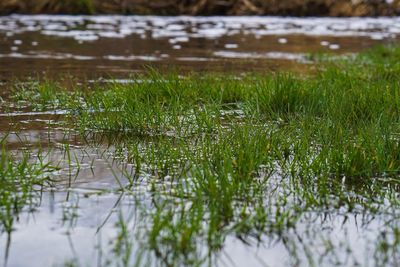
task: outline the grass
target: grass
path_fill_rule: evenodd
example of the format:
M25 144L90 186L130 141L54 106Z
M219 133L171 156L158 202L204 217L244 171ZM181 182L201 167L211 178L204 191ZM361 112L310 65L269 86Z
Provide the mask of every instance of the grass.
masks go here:
M129 229L126 218L121 215L118 227L121 231L114 251L121 266L141 265L143 258L149 258L164 266L194 266L215 263L215 255L223 248L226 237L234 235L244 242L262 242L264 235L283 239L309 213L350 214L372 214L390 222L400 214L398 197L400 164L399 114L400 96L399 83L400 47L379 47L356 56L320 62L318 74L307 76L298 76L291 74L248 74L241 77L193 74L183 77L176 74L163 75L151 70L145 74L137 76L132 84L97 85L92 89L77 87L71 91L65 91L55 83L39 83L20 86L11 97L12 102L24 101L32 103L31 108L37 110L68 109L70 123L93 143L94 136L106 136L111 144L116 147L116 155L124 161L133 164L134 175L126 175L129 181L122 190L129 194L138 183L147 183L150 203L137 203L144 221L135 233ZM387 224L387 234L375 247L375 265L396 264L399 253L398 223ZM142 240L140 257L132 257L133 246L129 237L134 233ZM323 258L316 262L311 254L307 264L317 266L325 263Z
M40 198L40 194L43 187L47 186L51 183L50 174L55 168L38 156L36 162L32 162L33 155L29 152L22 152L22 155L16 156L7 151L5 143L7 138L3 138L0 142L1 149L0 160L0 201L1 205L0 212L0 232L10 234L13 230L14 221L22 210L31 210L35 208Z

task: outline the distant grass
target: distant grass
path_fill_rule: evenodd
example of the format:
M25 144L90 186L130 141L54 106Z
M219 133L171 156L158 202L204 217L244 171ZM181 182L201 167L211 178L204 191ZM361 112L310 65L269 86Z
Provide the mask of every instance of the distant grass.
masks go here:
M93 0L43 0L36 6L32 6L37 9L37 12L42 13L49 12L55 14L94 14L96 10L94 6ZM33 11L32 10L28 10L28 13Z
M397 216L399 207L398 194L400 167L400 83L400 47L379 47L354 57L320 63L320 70L316 75L300 76L285 73L264 75L250 74L241 77L214 75L163 75L153 72L137 76L135 82L129 85L123 84L98 85L92 91L79 87L69 93L53 83L41 83L17 89L10 99L31 102L32 109L68 109L71 123L85 136L97 135L108 136L124 160L133 164L135 172L126 188L128 192L138 181L145 180L153 194L152 209L143 209L144 224L139 233L145 250L156 257L163 266L199 265L212 261L213 254L222 248L226 237L233 234L244 240L250 239L259 242L264 234L281 236L294 226L308 212L328 212L369 213L391 220ZM132 248L125 219L121 218L119 226L121 233L115 253L121 257L121 265L128 266L135 260L131 258ZM393 242L383 249L377 246L377 257L383 265L396 262L389 255L397 255L399 246L397 224L387 225Z

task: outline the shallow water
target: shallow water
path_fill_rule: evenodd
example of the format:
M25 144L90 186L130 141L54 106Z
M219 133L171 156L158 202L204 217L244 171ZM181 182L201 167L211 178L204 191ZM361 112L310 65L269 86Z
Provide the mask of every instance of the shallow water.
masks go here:
M116 77L127 77L134 72L142 71L145 65L163 69L175 69L190 71L273 71L282 69L304 71L305 54L317 52L348 53L356 52L379 43L396 40L400 31L400 18L357 19L312 18L238 17L186 17L122 16L16 16L0 17L0 80L8 80L12 77L41 76L45 73L49 76L71 74L82 77L94 78L111 76Z
M130 82L129 78L132 73L143 71L146 64L161 69L175 68L185 71L225 71L232 72L288 70L301 72L312 67L305 55L314 52L353 53L380 43L397 42L400 31L400 18L362 19L310 19L254 17L230 17L220 18L108 16L87 17L79 16L0 16L0 79L5 85L13 78L25 79L40 76L54 77L70 74L78 78L99 79L118 78L118 83ZM28 149L43 150L47 158L60 163L63 168L56 174L57 186L42 193L34 211L24 211L15 224L15 230L10 237L5 234L0 235L0 265L14 267L27 265L32 266L61 266L70 261L81 266L115 266L122 256L114 252L119 229L116 225L120 216L126 219L132 237L133 263L145 240L140 236L150 219L138 215L141 211L155 209L146 179L140 180L135 186L132 194L122 194L119 189L128 182L121 169L130 171L131 165L120 162L114 147L96 139L96 145L88 145L93 139L85 139L62 122L66 111L48 112L34 112L12 108L0 114L0 137L11 131L7 138L7 147L14 151ZM370 261L369 256L380 249L380 241L385 240L381 229L389 223L395 228L398 222L387 222L384 215L371 216L355 212L308 213L302 216L295 228L280 236L264 235L262 241L242 240L233 234L227 237L218 256L212 263L221 266L347 266L373 266L378 260ZM159 185L164 191L168 194L168 182ZM67 152L74 156L72 161L67 160ZM160 262L150 260L152 267ZM198 250L207 250L200 245Z
M146 236L152 223L151 211L155 209L157 197L169 197L171 184L167 181L159 183L158 196L150 192L147 178L139 179L129 192L120 192L120 188L128 183L126 172L130 173L131 165L123 162L124 157L115 152L115 148L105 140L92 137L83 138L62 123L64 111L52 113L46 112L18 113L10 114L8 123L15 123L12 128L19 129L7 135L7 147L14 151L28 149L36 151L41 148L45 158L57 163L62 168L52 175L56 180L55 186L43 192L32 210L28 209L21 213L14 225L14 230L10 236L4 234L0 235L0 265L12 267L23 266L29 261L29 266L64 266L69 263L79 266L121 266L124 256L115 251L117 241L120 237L120 218L128 225L132 254L129 266L134 264L139 254L145 253ZM398 221L390 221L400 215L388 205L379 206L380 213L376 215L365 214L357 211L337 210L318 213L314 212L304 213L293 228L279 235L265 233L260 241L250 236L241 238L232 234L228 235L214 258L209 259L213 266L369 266L378 266L379 258L369 259L368 255L380 255L381 242L385 242L385 235L392 237L386 230L388 223L394 229L400 226ZM270 197L274 198L274 191L286 183L277 175L269 181ZM207 246L201 245L205 240L199 240L198 251L199 255L207 254ZM152 266L163 265L161 261L156 259L153 254L147 262ZM59 122L54 126L49 126L48 122ZM400 258L391 260L395 264Z
M30 266L63 266L63 263L73 260L77 261L81 266L108 266L106 261L112 261L111 266L116 266L120 256L113 254L114 243L118 235L118 230L115 226L118 222L118 217L121 213L126 218L132 232L140 231L142 218L131 216L144 208L155 208L147 201L136 202L131 196L108 194L97 195L79 192L71 192L67 201L67 193L44 193L40 207L33 215L26 213L22 215L10 240L11 244L8 251L4 249L7 245L7 238L3 236L0 240L2 263L4 264L4 255L8 252L8 261L6 266L25 266L28 261ZM281 237L264 236L262 244L254 241L247 244L234 236L230 236L225 240L224 245L219 257L214 261L217 266L309 266L313 264L319 266L375 266L366 256L374 254L381 233L380 229L385 226L385 222L378 219L367 218L362 216L334 215L330 214L330 218L326 218L323 214L308 214L295 228ZM144 240L132 233L133 252L140 252L141 244ZM132 262L136 259L134 253ZM367 219L372 220L366 224ZM308 254L312 257L307 259Z

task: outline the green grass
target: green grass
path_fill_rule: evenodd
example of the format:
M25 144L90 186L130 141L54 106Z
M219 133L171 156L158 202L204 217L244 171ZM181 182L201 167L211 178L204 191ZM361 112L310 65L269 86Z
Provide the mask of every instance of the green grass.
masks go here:
M174 74L162 75L152 71L134 78L138 81L131 84L96 85L94 89L78 87L71 91L62 90L55 83L39 83L17 90L10 100L32 102L31 109L68 109L70 122L89 140L95 140L94 136L107 136L111 144L117 148L115 153L134 166L135 173L127 177L129 182L123 190L128 193L140 182L146 181L152 198L150 206L142 209L143 224L137 233L143 241L141 255L150 254L163 266L194 266L213 262L215 254L221 250L227 236L235 235L242 240L254 240L260 243L264 235L282 237L309 213L325 213L372 214L390 221L398 216L399 205L398 196L400 165L400 87L400 47L379 47L353 57L319 62L320 69L316 75L300 76L285 73L273 74L248 74L241 77L226 75L189 75L184 77ZM394 264L393 256L399 253L398 224L387 225L390 238L376 245L375 264ZM130 266L134 260L126 219L121 217L118 226L121 232L114 251L121 266ZM144 256L136 259L140 263Z
M317 171L336 176L385 176L396 175L399 170L398 145L396 138L398 131L400 94L396 71L399 65L395 59L398 52L393 48L378 48L373 52L369 51L353 59L345 60L328 65L315 76L309 77L299 77L289 74L263 75L249 75L239 80L235 77L225 77L212 75L201 77L195 75L182 78L177 75L163 76L153 72L136 78L141 81L130 85L113 84L107 87L101 86L88 92L78 88L72 93L60 90L53 84L39 84L30 91L19 91L15 98L31 101L37 109L67 108L78 121L76 125L83 132L126 133L142 136L172 136L176 138L189 138L208 133L211 139L225 134L227 128L239 128L243 125L262 125L275 135L286 135L282 144L273 144L277 149L288 143L292 144L287 153L297 159L298 154L303 162L306 153L314 163L308 162L305 172L314 170L313 165L318 164ZM389 61L384 61L381 57L390 57Z
M23 155L12 155L6 148L6 138L3 138L0 142L1 149L0 160L0 233L6 233L10 234L13 230L14 221L22 210L32 210L37 206L39 197L44 186L48 186L51 183L50 174L55 168L41 158L37 156L36 161L32 158L36 157L27 151L21 153Z

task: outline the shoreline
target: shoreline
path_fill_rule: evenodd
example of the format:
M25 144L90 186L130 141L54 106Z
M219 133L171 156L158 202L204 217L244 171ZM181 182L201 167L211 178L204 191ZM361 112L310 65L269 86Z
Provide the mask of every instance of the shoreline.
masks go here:
M168 1L164 0L147 1L141 0L69 0L65 1L49 0L38 0L34 1L26 0L3 0L0 4L0 15L23 14L62 14L66 15L77 14L110 15L150 15L173 16L181 15L198 16L233 16L248 15L271 16L285 16L308 17L318 16L335 17L363 17L396 16L400 15L400 0L387 1L383 0L360 0L356 1L342 0L286 0L281 1L273 0L228 0L224 1L206 0L194 1L172 0Z

